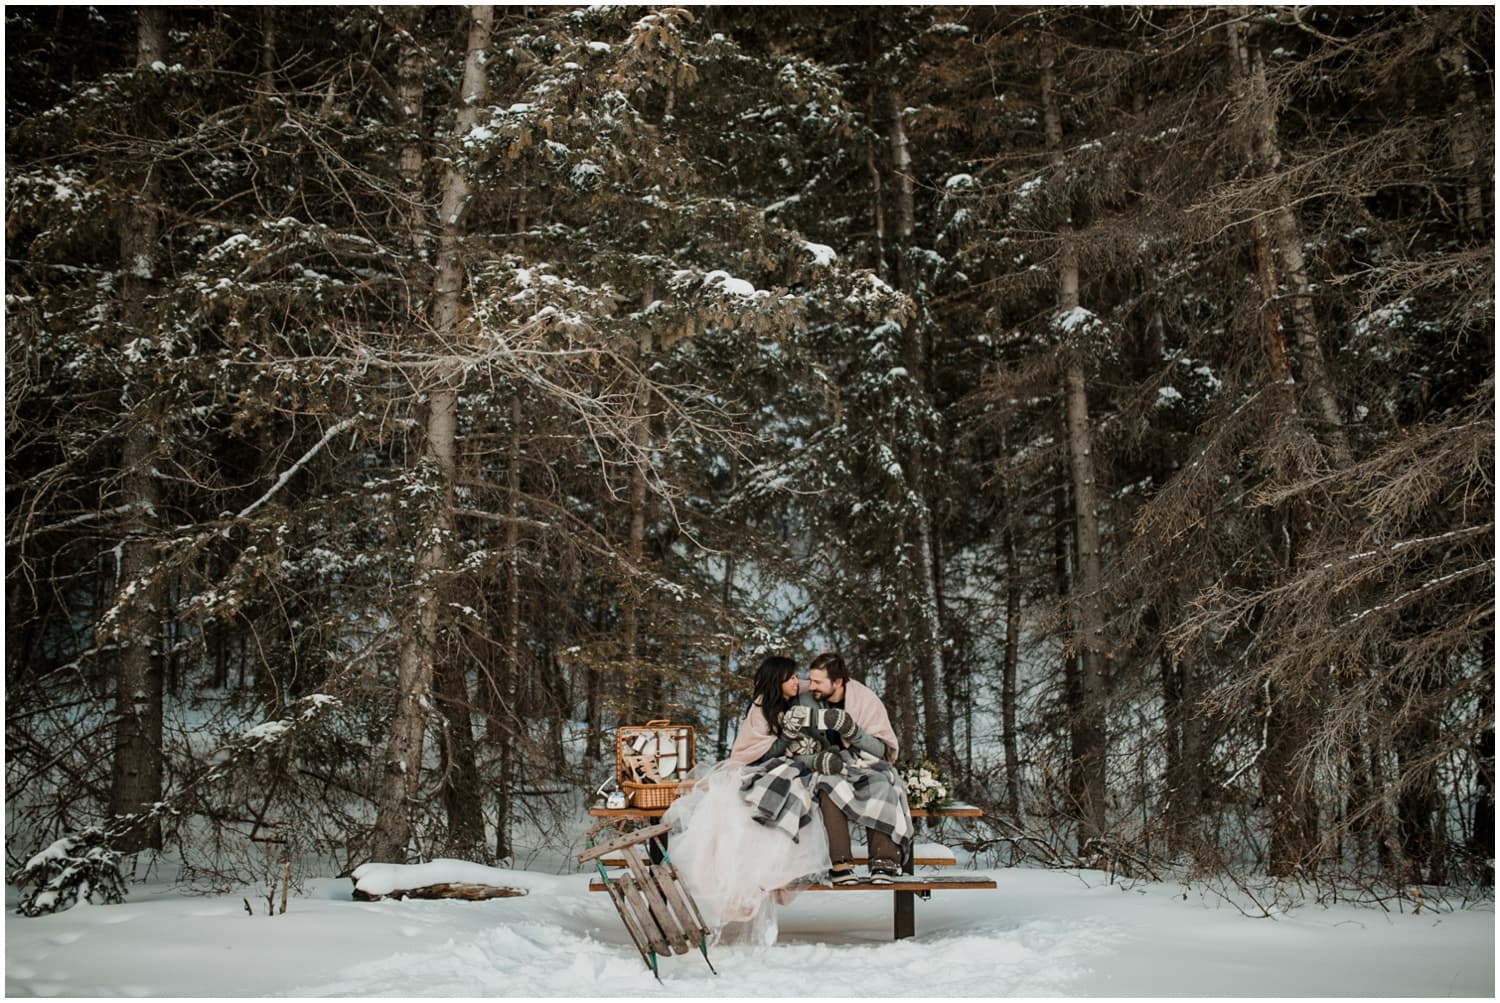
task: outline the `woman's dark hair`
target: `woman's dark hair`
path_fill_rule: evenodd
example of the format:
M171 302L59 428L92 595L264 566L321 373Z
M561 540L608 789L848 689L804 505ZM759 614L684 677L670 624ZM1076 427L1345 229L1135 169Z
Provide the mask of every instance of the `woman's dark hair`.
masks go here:
M757 669L751 699L751 707L758 703L762 706L764 715L773 730L779 727L782 716L791 704L781 692L781 686L787 679L796 674L796 664L792 659L781 656L772 656L765 659Z
M825 671L829 678L830 682L844 681L848 680L847 670L840 655L831 651L825 651L816 656L810 665L809 670L818 669Z

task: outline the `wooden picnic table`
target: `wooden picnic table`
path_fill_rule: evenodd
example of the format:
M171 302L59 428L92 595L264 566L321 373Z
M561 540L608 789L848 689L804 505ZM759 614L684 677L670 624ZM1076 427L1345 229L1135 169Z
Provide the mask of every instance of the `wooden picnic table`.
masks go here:
M914 859L909 853L902 865L903 875L894 884L880 885L863 882L850 885L837 885L817 883L796 886L799 891L891 891L895 894L893 923L895 940L915 936L915 897L920 894L925 900L933 890L994 890L997 886L992 879L945 875L916 877ZM595 807L589 808L588 815L605 819L634 820L644 823L660 819L668 808L664 806L647 808L630 807L618 809ZM933 809L911 809L912 818L983 818L983 810L977 806L965 803L952 803ZM660 862L664 854L665 834L659 844L655 838L650 844L652 862ZM591 890L604 890L603 884L597 881L591 884Z

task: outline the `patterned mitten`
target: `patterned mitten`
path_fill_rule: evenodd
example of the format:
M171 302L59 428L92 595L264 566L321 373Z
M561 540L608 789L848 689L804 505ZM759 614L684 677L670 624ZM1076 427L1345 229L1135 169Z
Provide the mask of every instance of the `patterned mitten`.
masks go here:
M790 740L786 748L786 753L791 756L810 756L818 752L820 746L818 741L814 737L798 731L797 737Z
M836 776L842 776L844 772L844 761L837 753L830 751L823 751L814 756L813 762L815 770L821 774Z
M851 717L845 710L838 708L829 708L824 713L824 719L826 727L835 731L845 740L852 740L858 731L858 727Z
M800 705L787 709L782 716L780 728L781 734L790 740L795 741L802 736L809 723L810 708Z

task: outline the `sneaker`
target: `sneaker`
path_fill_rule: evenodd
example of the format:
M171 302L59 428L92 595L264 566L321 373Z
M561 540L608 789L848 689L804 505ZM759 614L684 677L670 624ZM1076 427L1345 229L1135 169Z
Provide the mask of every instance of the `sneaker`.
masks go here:
M870 864L870 875L869 880L871 884L885 885L893 884L899 873L899 867L894 861L884 860L873 860Z
M857 883L859 879L852 864L834 865L830 873L832 885L849 885Z

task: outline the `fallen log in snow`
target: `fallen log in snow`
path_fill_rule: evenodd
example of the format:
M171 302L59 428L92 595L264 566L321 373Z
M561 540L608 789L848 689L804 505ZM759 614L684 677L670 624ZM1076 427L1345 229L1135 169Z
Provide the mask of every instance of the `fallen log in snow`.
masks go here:
M400 899L459 899L478 901L499 898L525 896L527 890L498 886L446 882L412 888L398 888L383 894L364 892L356 882L353 897L359 901L375 901L383 898Z
M422 864L410 865L374 863L363 864L349 875L354 883L353 899L360 901L373 901L381 899L459 899L477 901L527 895L527 889L499 883L509 872L466 861L441 859Z

